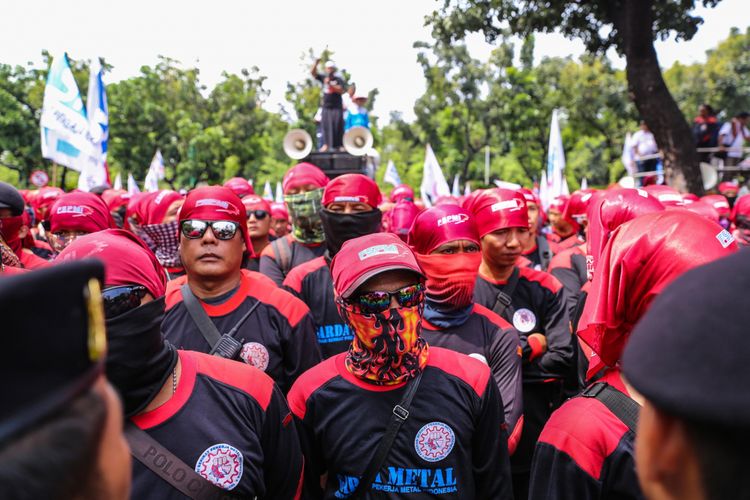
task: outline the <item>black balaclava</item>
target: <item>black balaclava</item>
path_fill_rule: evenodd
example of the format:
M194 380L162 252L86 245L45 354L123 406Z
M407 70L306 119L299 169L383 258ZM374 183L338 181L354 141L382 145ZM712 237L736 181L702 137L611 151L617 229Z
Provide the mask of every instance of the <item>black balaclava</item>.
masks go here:
M325 240L330 258L332 258L340 249L343 243L351 239L379 232L381 227L382 213L379 209L374 209L370 211L346 214L331 211L324 208L320 210L320 215L325 235Z

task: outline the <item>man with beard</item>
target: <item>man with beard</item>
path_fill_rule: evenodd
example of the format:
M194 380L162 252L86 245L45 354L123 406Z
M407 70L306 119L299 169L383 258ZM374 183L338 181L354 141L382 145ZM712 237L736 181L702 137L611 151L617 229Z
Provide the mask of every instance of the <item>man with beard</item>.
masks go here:
M128 419L126 434L133 453L133 498L258 498L295 499L301 484L302 458L293 420L282 393L269 377L260 371L244 364L196 352L177 350L161 335L160 328L165 310L165 275L159 262L143 243L130 233L115 228L76 239L59 257L61 261L93 257L105 264L103 300L109 346L106 361L106 374L122 397L125 415Z
M381 194L376 182L361 174L347 174L335 178L326 186L322 201L323 207L320 214L323 225L327 250L325 254L298 266L291 271L284 282L284 286L308 305L314 320L319 345L324 359L347 350L353 337L352 333L341 317L334 301L333 284L330 271L331 260L337 253L344 242L350 239L378 232L380 228L382 215L378 207L381 200Z
M28 216L24 212L25 203L22 196L14 186L0 181L0 234L15 254L24 268L35 269L46 266L49 262L33 253L30 248L24 248L23 242L29 236Z
M157 258L166 271L169 281L185 274L179 255L179 231L177 217L178 212L184 201L183 196L173 190L161 190L154 196L149 198L144 202L143 221L140 230L148 236L155 246L154 252Z
M104 356L107 349L99 281L105 274L101 264L89 261L54 267L0 279L0 310L5 336L0 354L0 400L0 497L7 499L36 499L125 500L129 498L131 465L128 446L122 434L122 406L114 390L104 377ZM45 314L37 314L35 310L42 304Z
M410 231L408 241L426 277L425 304L423 326L423 336L430 345L442 347L466 354L485 363L489 366L503 401L509 451L514 452L522 431L521 357L518 333L508 322L482 305L474 303L473 295L478 269L482 259L478 233L472 216L468 211L455 205L444 205L426 210L417 217Z
M169 282L166 295L167 312L162 327L165 337L177 347L214 354L248 363L268 373L285 392L302 372L319 362L320 355L309 310L305 304L259 273L242 269L243 258L252 255L252 243L248 234L246 210L241 200L228 188L215 186L198 188L188 193L179 214L180 241L180 258L187 274Z
M502 403L488 367L480 361L456 352L428 345L421 335L424 276L411 250L395 234L379 233L346 241L331 263L336 303L355 336L349 351L327 359L301 376L288 394L290 407L296 418L306 464L304 494L306 498L413 498L512 499Z
M523 243L528 236L529 224L525 199L518 191L496 188L481 192L470 199L466 208L474 214L481 240L482 258L473 300L499 314L519 331L523 360L523 377L524 427L516 452L512 458L515 498L526 498L528 489L528 477L535 442L551 412L562 402L563 380L572 373L574 362L574 338L571 334L564 290L559 281L549 274L526 267L518 267L516 263L523 250Z
M319 214L323 191L329 180L327 176L317 167L309 163L300 163L288 171L284 177L282 184L284 199L291 217L292 233L276 240L262 251L260 262L260 272L273 280L280 287L289 271L299 265L322 255L326 249L323 229Z

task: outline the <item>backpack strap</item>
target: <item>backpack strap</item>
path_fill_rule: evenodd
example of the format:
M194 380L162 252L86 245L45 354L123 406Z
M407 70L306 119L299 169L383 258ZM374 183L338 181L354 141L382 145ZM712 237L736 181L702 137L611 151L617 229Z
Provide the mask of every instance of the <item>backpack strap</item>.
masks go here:
M620 391L605 382L597 382L586 389L581 395L583 397L595 398L603 404L634 433L636 432L639 414L641 406L632 399Z
M520 277L520 272L518 267L514 267L513 271L502 291L498 292L494 306L492 307L492 311L507 320L512 322L512 318L514 311L512 304L512 297ZM507 311L508 316L504 315Z
M291 268L291 264L293 259L293 249L287 237L285 237L275 239L271 244L276 257L276 261L280 268L284 277L287 275Z
M546 272L553 256L549 243L546 237L542 235L536 237L537 244L538 250L540 257L540 261L541 269Z
M588 277L587 273L585 256L581 256L577 254L571 256L571 261L572 267L577 274L581 283L584 284L588 281ZM581 258L576 258L574 257L583 257Z

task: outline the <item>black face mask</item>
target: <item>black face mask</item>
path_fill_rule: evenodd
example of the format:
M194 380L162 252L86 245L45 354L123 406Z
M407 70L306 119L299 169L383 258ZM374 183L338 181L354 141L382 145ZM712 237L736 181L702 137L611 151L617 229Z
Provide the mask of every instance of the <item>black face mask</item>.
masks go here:
M347 214L329 211L323 208L320 212L321 220L324 230L326 243L330 257L333 257L340 249L343 243L351 239L379 232L381 225L382 213L378 208L371 211Z
M172 372L177 362L177 353L174 347L163 339L160 328L165 312L164 298L162 297L118 316L106 321L108 347L106 363L106 376L117 390L122 398L125 416L130 417L142 411L158 393Z

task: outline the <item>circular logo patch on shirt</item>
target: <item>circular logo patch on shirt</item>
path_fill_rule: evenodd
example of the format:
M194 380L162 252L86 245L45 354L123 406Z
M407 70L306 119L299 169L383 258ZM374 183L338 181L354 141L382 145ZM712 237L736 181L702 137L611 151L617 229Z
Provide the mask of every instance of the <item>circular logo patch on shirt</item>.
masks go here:
M437 462L447 457L452 450L455 443L455 435L452 429L447 425L441 422L432 422L423 426L416 435L415 442L415 449L418 455L427 462Z
M231 490L239 484L243 473L243 457L240 451L234 447L227 444L223 443L213 445L204 451L198 460L195 467L195 471L203 477L218 486L226 490Z
M521 308L514 312L513 319L513 324L516 329L520 332L526 333L531 332L534 328L536 324L536 318L533 312L525 308Z
M265 346L256 342L249 342L244 344L240 352L240 356L246 363L259 369L265 371L269 363L269 353Z
M468 355L470 357L476 359L480 361L486 365L489 365L485 356L479 353L472 353Z

